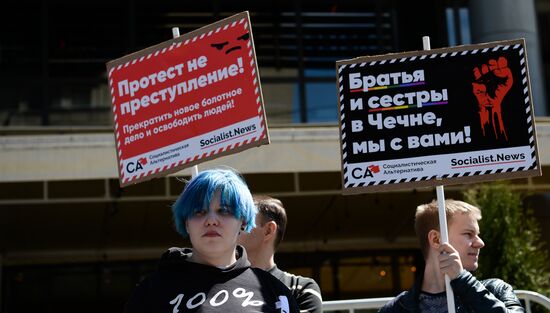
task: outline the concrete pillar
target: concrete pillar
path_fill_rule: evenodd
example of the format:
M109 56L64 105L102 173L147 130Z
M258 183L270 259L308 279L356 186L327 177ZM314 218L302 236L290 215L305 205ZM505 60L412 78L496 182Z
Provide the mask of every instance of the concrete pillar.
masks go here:
M546 116L548 113L544 87L544 75L540 52L539 40L537 28L534 0L471 0L469 2L472 43L477 43L510 39L525 38L526 42L529 66L529 70L534 109L537 116Z

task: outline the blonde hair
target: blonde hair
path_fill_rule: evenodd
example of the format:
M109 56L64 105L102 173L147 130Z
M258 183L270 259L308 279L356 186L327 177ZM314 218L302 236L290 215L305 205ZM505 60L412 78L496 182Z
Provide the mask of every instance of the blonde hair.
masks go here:
M428 234L431 230L440 230L439 225L438 202L434 200L430 203L421 205L417 207L415 215L415 229L421 248L424 258L427 258L429 249ZM445 210L448 225L452 222L453 216L459 213L472 215L477 220L481 220L481 212L479 208L465 202L451 199L447 199L445 202Z

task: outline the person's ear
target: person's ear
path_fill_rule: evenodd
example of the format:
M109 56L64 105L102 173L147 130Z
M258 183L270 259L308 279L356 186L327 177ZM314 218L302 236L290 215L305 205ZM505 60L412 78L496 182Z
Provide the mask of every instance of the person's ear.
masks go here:
M263 226L264 234L264 240L270 240L276 236L277 228L278 227L276 223L273 221L269 221Z
M245 221L241 219L240 222L241 223L238 233L239 235L245 231L247 226L247 225L246 221Z
M428 234L428 240L430 247L431 247L437 250L440 247L441 243L440 232L436 230L430 230Z

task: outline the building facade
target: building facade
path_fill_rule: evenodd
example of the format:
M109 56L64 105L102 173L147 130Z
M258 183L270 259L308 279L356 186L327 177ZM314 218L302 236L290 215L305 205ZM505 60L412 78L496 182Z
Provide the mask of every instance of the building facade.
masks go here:
M342 196L337 104L334 67L337 59L422 49L422 36L430 35L433 48L520 37L527 39L536 118L536 131L544 176L510 181L515 191L532 195L536 217L546 226L550 225L550 178L545 174L550 164L550 119L545 117L548 107L544 92L550 90L544 76L550 75L550 46L537 38L546 38L550 32L550 1L511 1L506 5L485 7L474 1L291 1L258 2L252 1L151 2L132 0L115 3L101 0L87 3L85 15L81 4L62 0L34 3L10 2L0 14L0 75L1 79L0 132L0 312L28 312L39 306L60 311L119 312L136 282L154 268L159 255L168 247L190 245L175 232L169 207L181 192L190 170L124 188L119 188L109 94L105 70L105 62L172 38L170 28L179 27L182 34L244 10L250 11L272 144L198 165L200 170L226 164L242 172L253 192L272 195L283 200L289 216L289 227L276 260L281 268L317 279L326 300L393 295L410 286L422 258L414 235L413 222L415 206L435 199L434 188L347 196ZM516 24L504 23L494 30L477 20L489 11L498 22L513 12L523 12ZM446 197L459 198L466 185L446 186ZM545 241L550 242L548 227L542 230ZM506 29L509 38L498 37Z

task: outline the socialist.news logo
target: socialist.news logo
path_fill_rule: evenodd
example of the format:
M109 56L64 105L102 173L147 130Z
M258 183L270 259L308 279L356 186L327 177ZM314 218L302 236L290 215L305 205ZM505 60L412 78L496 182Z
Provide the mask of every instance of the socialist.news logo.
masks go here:
M354 168L351 172L352 177L356 179L363 179L367 177L374 177L374 173L375 174L380 172L380 166L378 165L373 165L375 164L371 165L366 168Z
M147 164L147 160L145 157L141 157L137 162L128 162L126 165L126 170L128 173L132 173L136 172L140 170L143 170L143 166Z

